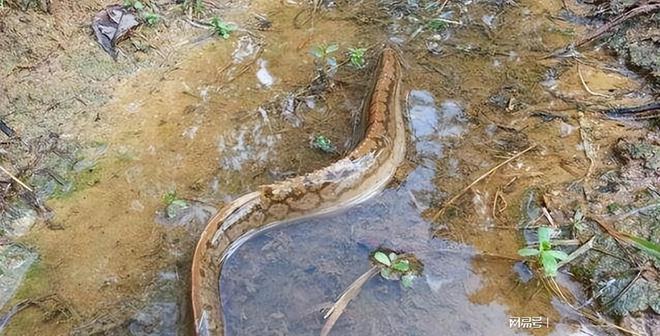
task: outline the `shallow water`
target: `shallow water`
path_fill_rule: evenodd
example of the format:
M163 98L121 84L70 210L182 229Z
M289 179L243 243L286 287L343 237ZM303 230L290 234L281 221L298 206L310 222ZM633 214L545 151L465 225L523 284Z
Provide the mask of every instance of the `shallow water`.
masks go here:
M507 306L498 303L476 304L469 299L481 286L481 277L472 268L473 249L466 245L433 237L432 226L422 218L417 199L425 199L432 190L423 187L432 185L433 161L429 161L430 167L420 167L409 174L397 189L388 189L376 197L347 211L311 220L299 221L264 231L251 238L229 257L224 266L220 284L225 314L227 335L305 335L318 334L323 324L321 309L336 299L350 283L370 268L369 255L378 247L415 254L424 265L423 275L416 279L412 289L403 289L398 282L385 280L377 276L369 281L335 326L332 335L437 335L439 329L448 335L513 335L515 331L508 327ZM463 111L452 101L443 102L440 108L436 107L432 95L424 91L411 91L410 114L412 133L420 158L439 159L443 157L443 140L460 136L466 121Z

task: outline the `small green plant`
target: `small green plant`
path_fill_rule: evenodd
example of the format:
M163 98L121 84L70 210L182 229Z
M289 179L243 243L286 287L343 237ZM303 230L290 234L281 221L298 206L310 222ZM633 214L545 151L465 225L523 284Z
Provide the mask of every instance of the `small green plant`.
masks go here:
M145 12L142 16L144 17L143 18L148 25L152 26L156 24L160 21L161 17L157 14L153 12Z
M130 9L134 9L142 18L148 25L152 26L159 22L161 18L158 14L152 11L147 11L145 4L138 0L123 0L123 7Z
M188 208L189 204L184 200L178 198L175 191L169 191L162 196L163 203L166 205L165 211L168 218L172 218L176 217L178 213L182 210Z
M337 67L337 62L333 55L339 48L337 44L322 44L315 46L311 49L310 53L315 59L315 64L318 70L326 74L332 75L335 71Z
M431 20L427 22L427 28L437 32L440 31L444 30L447 26L447 22L441 19L431 19Z
M200 14L205 10L205 6L204 5L203 0L186 0L183 2L183 6L184 10L194 12L194 14Z
M226 23L220 19L216 16L214 17L213 17L211 21L211 25L214 31L220 36L224 39L228 39L229 38L231 33L237 29L234 25Z
M552 277L556 276L558 269L558 261L566 260L568 256L565 252L557 250L552 250L552 246L550 240L551 229L548 227L540 227L537 232L538 240L538 249L530 248L519 249L518 254L523 257L537 256L546 276Z
M366 50L365 48L349 48L349 56L350 62L352 66L358 69L363 69L366 64L365 56Z
M323 151L321 152L330 153L334 153L336 152L336 148L335 146L330 139L323 135L319 135L315 137L314 138L311 143L311 147Z
M4 0L0 0L0 8L3 8L4 6Z
M146 7L145 6L141 1L137 0L124 0L123 2L123 6L127 8L132 8L136 10L136 11L140 11L144 9Z
M391 280L399 280L402 286L406 288L412 287L413 281L421 272L421 265L412 254L399 254L389 251L378 250L373 254L373 258L380 269L380 274L384 279Z

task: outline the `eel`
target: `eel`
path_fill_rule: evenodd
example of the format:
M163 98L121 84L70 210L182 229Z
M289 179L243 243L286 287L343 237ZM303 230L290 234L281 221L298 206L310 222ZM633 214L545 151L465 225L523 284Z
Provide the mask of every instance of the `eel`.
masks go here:
M380 56L370 92L363 106L360 131L356 133L361 139L347 156L320 170L272 184L259 187L257 191L241 196L225 206L210 220L199 238L194 254L192 265L192 304L196 336L224 336L224 324L219 285L223 260L251 236L268 228L300 219L331 213L361 202L381 191L389 182L404 158L406 146L404 119L401 103L401 65L395 51L391 47L385 46Z

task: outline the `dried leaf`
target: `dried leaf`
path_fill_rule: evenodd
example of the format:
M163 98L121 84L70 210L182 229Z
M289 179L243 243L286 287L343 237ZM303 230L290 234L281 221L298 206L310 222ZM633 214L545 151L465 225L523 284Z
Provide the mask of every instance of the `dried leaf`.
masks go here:
M96 14L93 19L92 24L93 29L98 42L107 53L114 59L117 57L116 44L124 38L130 30L139 25L135 16L125 8L120 5L111 5Z

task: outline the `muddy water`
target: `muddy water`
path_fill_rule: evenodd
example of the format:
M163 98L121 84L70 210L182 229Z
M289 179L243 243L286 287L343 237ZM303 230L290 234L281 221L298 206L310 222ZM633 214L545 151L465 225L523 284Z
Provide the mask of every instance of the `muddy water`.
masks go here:
M213 209L258 185L325 166L338 157L310 149L310 140L319 133L328 136L341 150L351 137L353 118L368 90L369 71L341 67L334 86L319 97L309 97L294 117L281 114L288 95L308 85L315 75L311 46L336 42L343 50L350 46L372 46L388 39L399 44L406 64L411 154L392 188L365 204L338 215L274 229L250 240L231 257L221 285L230 334L316 334L322 323L319 311L368 267L367 254L378 245L414 252L425 262L425 271L412 290L402 290L397 283L373 278L339 321L333 334L431 334L440 328L454 334L564 333L583 318L564 314L566 310L533 280L523 284L511 260L487 255L513 256L522 243L515 228L520 219L520 199L530 187L547 187L548 203L563 198L563 184L581 179L590 164L581 148L576 111L566 103L594 101L581 84L574 67L547 56L585 28L556 19L562 2L522 1L515 6L500 2L448 3L442 17L455 22L436 32L418 29L439 10L429 4L366 1L323 9L314 24L293 24L302 6L264 1L242 1L223 11L223 18L251 29L235 33L229 41L199 38L177 46L187 55L164 68L146 69L118 82L113 100L99 112L100 121L80 127L80 137L93 146L108 146L103 155L95 158L79 190L49 202L56 214L52 224L65 230L40 227L24 240L40 253L40 261L29 274L16 300L57 294L64 312L29 309L14 317L7 334L56 334L104 332L129 335L189 333L187 278L195 236ZM642 84L617 69L615 60L596 52L580 69L592 90L617 96L625 103L644 97L627 93ZM440 205L498 162L536 142L540 148L506 166L470 190L438 220L430 221ZM549 318L551 329L513 330L508 327L509 316L541 316ZM600 127L594 141L605 146L607 139L636 133L588 116L590 123ZM190 206L171 219L166 213L163 196L173 191ZM256 30L254 13L268 16L273 26L265 31Z

